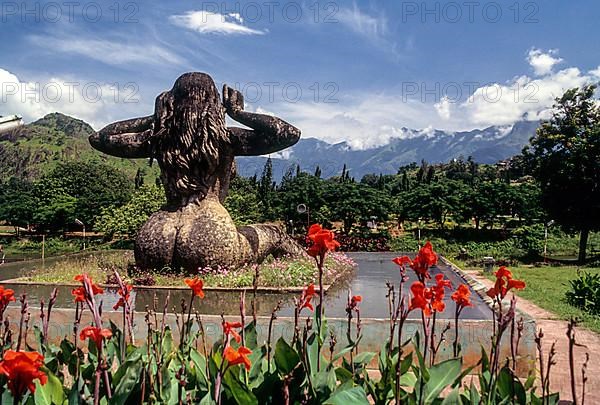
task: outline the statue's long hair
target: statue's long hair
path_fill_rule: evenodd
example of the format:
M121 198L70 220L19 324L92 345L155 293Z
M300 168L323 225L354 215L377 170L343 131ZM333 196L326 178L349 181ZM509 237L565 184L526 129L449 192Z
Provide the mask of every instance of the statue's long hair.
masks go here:
M216 87L211 77L203 73L186 73L177 79L172 89L159 95L156 100L154 122L154 135L151 140L153 155L158 161L162 172L162 179L170 203L181 203L189 197L203 198L215 182L215 178L219 163L219 152L227 138L227 131L225 121L225 113Z

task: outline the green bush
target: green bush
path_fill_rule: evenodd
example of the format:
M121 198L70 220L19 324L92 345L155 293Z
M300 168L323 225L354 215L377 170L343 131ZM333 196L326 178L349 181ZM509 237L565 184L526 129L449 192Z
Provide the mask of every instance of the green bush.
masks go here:
M596 315L600 315L600 274L593 274L584 271L579 273L579 277L570 281L571 290L566 292L566 299L568 303Z

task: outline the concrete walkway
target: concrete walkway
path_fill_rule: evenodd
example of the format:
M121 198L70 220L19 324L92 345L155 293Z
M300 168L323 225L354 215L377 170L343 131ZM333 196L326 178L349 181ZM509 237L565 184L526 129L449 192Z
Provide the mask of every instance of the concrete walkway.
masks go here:
M561 402L572 400L570 381L570 376L568 356L568 340L566 334L568 322L557 318L556 314L547 311L524 299L519 297L517 307L531 316L536 320L538 332L541 328L544 334L543 342L544 362L547 363L547 356L554 341L556 353L555 359L556 365L552 366L550 380L551 392L560 392ZM590 358L588 363L585 404L600 404L600 335L583 328L576 328L576 343L583 345L574 349L575 362L575 373L577 380L577 390L578 404L581 404L582 395L581 374L581 367L585 359L585 352L589 353ZM494 282L482 276L479 271L463 270L467 273L485 285L491 287Z

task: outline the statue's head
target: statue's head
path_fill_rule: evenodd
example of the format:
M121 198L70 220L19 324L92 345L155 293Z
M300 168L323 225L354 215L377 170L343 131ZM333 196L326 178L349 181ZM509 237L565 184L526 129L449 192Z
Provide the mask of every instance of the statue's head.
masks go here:
M220 100L220 97L214 82L208 74L195 72L184 74L177 79L172 89L159 95L156 100L154 118L154 135L151 141L155 157L160 165L168 197L205 194L214 182L215 173L218 167L220 150L227 139L225 120L225 111Z

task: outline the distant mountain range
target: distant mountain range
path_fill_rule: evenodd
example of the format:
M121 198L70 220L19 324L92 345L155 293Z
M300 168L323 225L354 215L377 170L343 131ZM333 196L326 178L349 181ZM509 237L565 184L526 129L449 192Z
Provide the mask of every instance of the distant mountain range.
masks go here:
M291 148L272 155L275 179L279 180L288 168L300 165L303 170L314 171L317 165L321 168L323 178L340 174L345 163L352 177L359 179L365 174L374 173L393 174L401 166L424 159L431 163L446 162L454 158L471 156L479 163L494 163L518 154L534 134L540 122L522 121L510 126L494 126L481 130L454 132L403 129L402 137L391 139L389 143L375 148L354 151L346 142L332 144L312 138L304 138ZM9 132L0 134L0 179L6 179L12 176L35 179L61 161L70 160L100 160L126 171L132 178L140 167L151 177L158 174L156 165L149 169L146 161L114 158L95 151L88 143L87 138L93 131L92 127L83 121L58 113L52 113L39 120ZM260 175L267 157L237 157L237 173L245 176Z
M424 130L420 131L403 128L403 137L391 139L389 143L379 147L361 150L354 150L345 142L332 144L312 138L301 139L295 146L272 156L275 179L281 178L288 168L299 164L303 170L314 171L318 164L324 177L328 177L340 174L345 164L350 171L350 175L358 179L367 174L395 174L399 167L414 162L418 163L423 159L430 163L447 162L454 158L472 156L474 160L480 163L494 163L521 153L523 147L527 144L539 125L539 121L521 121L509 126L492 126L481 130L477 129L463 132L449 132L437 130ZM245 176L260 175L267 157L241 157L237 159L238 173Z

